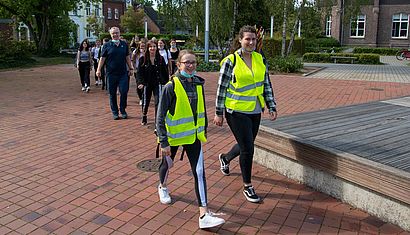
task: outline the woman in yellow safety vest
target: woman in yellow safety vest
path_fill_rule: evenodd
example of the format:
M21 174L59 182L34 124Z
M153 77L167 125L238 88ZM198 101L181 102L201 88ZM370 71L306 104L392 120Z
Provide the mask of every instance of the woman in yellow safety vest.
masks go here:
M254 151L254 142L260 125L261 115L265 108L266 103L270 118L273 122L277 117L276 106L267 68L261 54L255 51L257 40L256 29L251 26L243 26L239 32L239 41L242 47L222 60L217 92L216 105L216 112L213 123L222 127L224 113L228 124L237 142L228 153L219 155L219 159L221 167L221 172L225 175L229 175L229 165L232 160L239 155L239 162L244 186L243 193L248 201L256 203L260 202L260 197L256 194L251 182L251 176Z
M182 50L177 59L177 64L178 70L169 82L165 86L159 104L157 112L157 121L156 128L161 151L162 161L159 170L160 183L158 187L158 192L161 204L171 204L171 198L167 186L167 179L169 170L173 165L174 159L179 146L183 146L190 163L195 182L195 192L198 200L200 216L199 219L199 228L206 228L214 227L225 223L224 219L217 217L207 209L207 193L204 163L204 159L201 142L206 142L206 137L207 119L204 98L203 79L195 75L197 62L195 55L191 50Z

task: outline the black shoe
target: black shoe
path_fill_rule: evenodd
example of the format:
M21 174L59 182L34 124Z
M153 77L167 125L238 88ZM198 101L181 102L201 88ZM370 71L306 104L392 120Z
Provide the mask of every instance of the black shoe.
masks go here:
M223 174L223 175L228 176L230 175L229 167L229 163L227 162L223 156L223 154L219 154L220 168L220 169Z
M113 119L115 120L119 120L120 119L118 114L113 114Z
M254 189L253 186L245 186L243 192L243 193L248 201L255 203L258 203L260 201L260 197L256 194Z
M127 113L125 112L123 113L122 114L122 119L127 119L128 117Z
M147 125L147 116L144 115L141 122L141 125Z

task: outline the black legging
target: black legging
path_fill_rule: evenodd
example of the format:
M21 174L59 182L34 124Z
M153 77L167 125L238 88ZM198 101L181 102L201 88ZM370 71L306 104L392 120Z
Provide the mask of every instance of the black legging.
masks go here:
M85 88L85 84L87 84L87 86L90 86L90 62L79 62L79 68L80 80L83 88L84 86Z
M236 112L230 113L226 112L225 116L228 124L237 142L227 154L225 154L225 159L229 162L239 155L240 157L239 161L242 174L243 182L246 184L251 184L251 179L252 167L254 151L254 141L256 137L258 132L261 119L261 114L245 114Z
M156 120L157 110L160 97L161 89L161 85L146 85L145 87L144 85L143 100L142 110L143 112L143 116L146 116L148 112L149 105L151 100L152 94L154 95L155 109L155 113L154 120Z
M185 151L190 163L195 182L195 191L199 206L203 207L207 206L207 192L203 154L201 142L197 139L193 144L183 145ZM171 146L171 156L162 158L162 161L159 167L159 176L161 184L163 184L166 182L169 170L173 165L174 159L178 150L178 146Z
M98 64L97 59L95 59L93 58L94 71L95 81L97 82L99 79L97 75L96 74L98 66Z

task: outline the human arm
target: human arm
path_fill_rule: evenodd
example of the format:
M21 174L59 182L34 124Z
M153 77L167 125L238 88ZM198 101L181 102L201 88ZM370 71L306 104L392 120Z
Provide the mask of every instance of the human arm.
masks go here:
M143 88L145 83L144 78L145 70L144 61L144 57L140 57L139 60L138 64L137 75L136 79L138 84L138 89L142 89Z
M96 73L97 77L101 78L101 70L104 65L105 61L106 58L104 57L100 57L98 64L97 70Z
M134 68L131 61L130 55L127 55L126 58L126 62L128 66L129 70L128 72L128 76L132 76L134 73Z
M158 105L157 113L156 128L159 142L161 146L161 148L165 148L169 146L167 132L165 124L166 116L168 112L171 108L173 102L175 102L175 97L174 86L172 82L169 82L164 86L162 95Z
M223 122L223 114L225 107L225 101L227 89L232 78L233 64L231 60L230 59L226 59L223 63L221 67L220 72L218 83L217 91L216 104L216 109L215 116L213 122L215 125L222 126Z
M79 68L80 56L80 52L78 49L76 57L76 66L78 70Z
M268 69L267 67L266 69L264 81L264 91L263 93L266 104L269 112L269 116L272 121L274 121L277 117L276 103L272 87L269 76Z

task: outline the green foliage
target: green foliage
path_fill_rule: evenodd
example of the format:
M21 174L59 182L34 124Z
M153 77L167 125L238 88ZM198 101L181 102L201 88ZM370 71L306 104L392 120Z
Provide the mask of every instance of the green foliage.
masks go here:
M75 36L72 32L77 32L77 25L67 16L69 15L65 15L57 18L50 24L50 30L53 32L50 39L51 41L49 50L45 52L47 53L42 53L43 56L47 56L51 54L57 54L61 48L68 48L71 44L75 43Z
M15 67L17 67L25 64L35 62L31 57L34 50L35 52L35 46L31 43L27 41L20 41L10 40L8 41L0 41L0 51L3 53L0 53L0 69Z
M343 53L332 53L334 54L328 53L307 53L303 55L303 61L306 62L316 62L329 63L333 63L333 60L330 58L333 56L354 57L356 57L355 63L362 64L381 64L380 61L380 55L374 54L363 54ZM349 61L351 60L346 60Z
M154 37L158 39L163 38L167 41L171 39L171 38L175 38L177 40L187 40L191 39L192 36L188 35L183 35L165 34L160 34L148 33L147 35L148 39L152 39L150 38ZM121 33L121 36L128 41L131 42L131 41L134 37L136 34L132 33ZM101 33L100 35L100 39L107 38L111 39L111 37L109 33ZM144 38L144 34L142 33L138 33L137 36L140 38Z
M263 51L266 57L268 58L277 56L281 54L281 45L282 41L279 39L275 39L267 38L269 39L264 39L263 46ZM299 38L298 38L294 40L294 42L292 52L292 54L298 55L302 55L305 51L304 47L304 40ZM289 38L286 42L287 46L289 43Z
M272 58L268 59L269 66L269 70L272 71L282 72L291 73L299 72L303 67L303 64L300 59L294 56L283 57L277 56Z
M197 57L198 60L197 71L202 72L215 72L219 71L220 67L219 63L217 62L209 62L207 63L204 61L199 57Z
M93 15L87 18L87 24L85 28L86 30L90 30L94 35L100 35L100 33L104 32L104 26L102 20L99 20L93 13Z
M369 53L383 55L391 56L395 56L397 52L398 52L402 49L396 48L366 48L356 47L358 48L354 48L353 53L359 53L357 54L364 53Z
M334 49L334 52L339 52L338 48L340 48L340 44L335 38L329 37L320 37L322 38L308 39L305 41L306 51L307 52L322 52L324 51L331 52L332 48Z
M121 17L121 24L120 22L121 27L125 29L126 32L135 33L142 33L144 29L143 23L144 11L142 10L134 10L133 7L129 7L126 11Z

